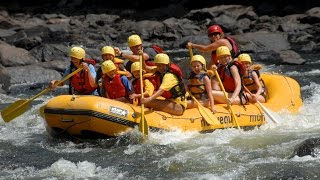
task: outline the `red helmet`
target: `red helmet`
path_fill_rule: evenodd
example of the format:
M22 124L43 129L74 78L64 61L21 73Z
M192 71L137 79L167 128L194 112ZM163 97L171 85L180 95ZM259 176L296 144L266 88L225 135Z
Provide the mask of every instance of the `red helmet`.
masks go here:
M213 25L209 27L208 30L208 34L217 33L218 32L219 33L223 33L222 28L218 25Z

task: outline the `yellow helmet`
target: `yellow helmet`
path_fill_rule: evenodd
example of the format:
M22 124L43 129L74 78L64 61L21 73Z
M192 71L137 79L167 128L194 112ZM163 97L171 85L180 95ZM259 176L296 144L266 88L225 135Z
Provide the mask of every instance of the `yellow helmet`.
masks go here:
M251 58L249 54L243 53L244 54L240 54L238 57L238 60L241 62L250 62L248 63L252 64L252 62Z
M220 56L225 56L226 55L231 56L231 54L229 48L226 46L221 46L217 48L216 53L218 59Z
M190 64L195 61L199 61L201 63L203 63L201 64L205 67L203 68L206 68L206 62L205 58L201 55L194 55L191 60L190 63Z
M116 68L115 64L110 60L106 60L108 61L103 62L101 66L101 67L103 74L105 74L111 71L116 69Z
M134 62L133 64L132 62L131 68L131 72L137 71L140 70L140 62Z
M155 64L169 64L170 60L168 55L163 53L160 53L156 55L154 61Z
M101 49L101 53L102 55L105 54L110 54L114 56L115 56L115 52L113 47L109 46L105 46Z
M129 36L128 41L128 42L129 47L138 46L136 45L141 45L142 44L142 40L141 40L140 36L139 36L135 34L136 35L133 35Z
M69 56L72 57L79 59L85 59L85 50L83 48L79 47L72 47L69 52Z

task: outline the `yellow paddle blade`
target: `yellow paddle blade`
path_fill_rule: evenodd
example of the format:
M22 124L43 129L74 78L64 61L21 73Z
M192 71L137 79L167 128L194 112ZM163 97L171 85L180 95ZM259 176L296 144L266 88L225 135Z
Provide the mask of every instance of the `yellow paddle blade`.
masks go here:
M216 125L220 124L220 123L215 115L213 114L212 113L210 110L202 106L199 106L198 104L198 108L200 113L206 122L211 125Z
M28 100L18 100L1 111L1 115L4 121L6 122L10 122L10 121L24 113L28 108L30 104L30 101Z
M146 136L148 136L148 132L149 130L147 122L145 118L141 118L143 119L140 119L139 127L139 131Z
M189 92L193 100L197 103L198 109L201 115L206 122L211 125L217 124L221 124L220 123L217 118L217 117L214 116L210 110L202 106L198 100Z
M44 110L45 110L46 105L42 106L39 108L39 113L42 118L45 118Z

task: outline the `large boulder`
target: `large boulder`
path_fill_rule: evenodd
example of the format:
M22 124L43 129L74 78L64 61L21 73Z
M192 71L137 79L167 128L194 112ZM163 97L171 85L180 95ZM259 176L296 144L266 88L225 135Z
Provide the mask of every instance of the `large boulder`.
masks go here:
M11 85L18 84L23 84L42 83L47 83L55 79L61 79L61 73L58 72L54 70L49 69L45 69L39 66L33 65L27 65L29 66L9 67L7 68L8 74L9 74L11 79L10 82Z
M14 66L29 65L37 62L37 61L30 53L30 52L24 49L15 47L5 43L1 42L0 43L0 64L7 67Z
M319 157L320 155L320 138L311 138L304 141L298 145L297 146L294 151L294 152L291 157L296 156L302 157L305 156Z

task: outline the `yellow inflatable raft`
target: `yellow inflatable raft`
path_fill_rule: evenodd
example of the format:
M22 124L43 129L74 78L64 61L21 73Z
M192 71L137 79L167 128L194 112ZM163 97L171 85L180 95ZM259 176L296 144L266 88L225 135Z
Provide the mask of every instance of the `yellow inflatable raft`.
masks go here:
M140 123L141 110L140 106L125 103L96 96L60 95L49 100L44 109L44 116L48 132L53 135L64 133L74 136L82 136L91 138L98 137L115 137L131 130ZM218 129L237 127L233 121L229 112L226 104L216 104L217 112L215 116L218 120L216 124L210 125L203 119L197 108L191 109L187 109L182 116L176 116L163 112L145 108L145 117L149 127L152 130L167 130L179 128L184 131L190 131L209 132ZM284 109L295 114L303 104L300 96L300 86L294 79L282 75L274 74L261 74L268 90L268 95L269 99L263 105L271 110L277 111ZM238 125L242 128L261 126L265 123L265 117L263 111L258 104L249 104L244 106L233 105L232 107L238 121Z

